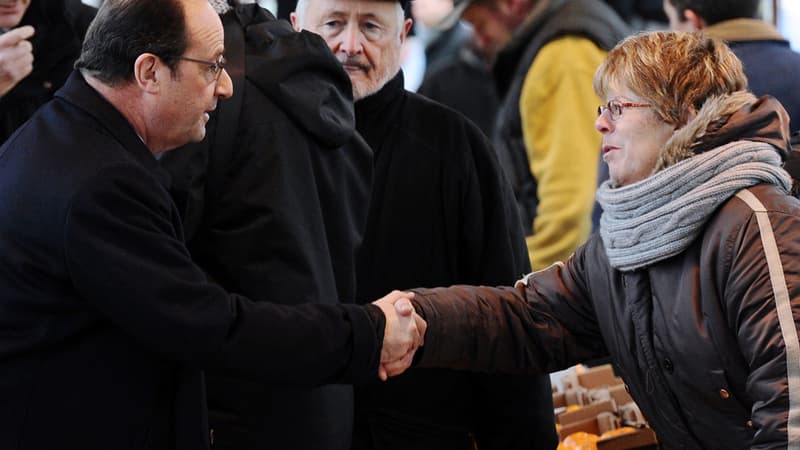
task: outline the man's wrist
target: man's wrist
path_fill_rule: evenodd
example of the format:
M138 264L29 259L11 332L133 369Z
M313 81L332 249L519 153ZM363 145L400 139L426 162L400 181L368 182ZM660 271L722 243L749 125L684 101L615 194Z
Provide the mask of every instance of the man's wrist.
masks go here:
M383 342L385 330L386 323L386 319L384 314L380 307L373 304L366 304L365 307L373 323L375 328L376 336L380 342Z

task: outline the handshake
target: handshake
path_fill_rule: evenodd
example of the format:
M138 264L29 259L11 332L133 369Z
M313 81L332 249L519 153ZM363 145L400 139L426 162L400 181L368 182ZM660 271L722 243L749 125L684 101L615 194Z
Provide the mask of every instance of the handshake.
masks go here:
M426 322L416 313L410 300L414 298L414 293L394 291L373 303L383 311L386 320L379 372L380 379L384 381L390 376L395 376L401 374L411 365L416 350L424 344L424 337L427 326Z

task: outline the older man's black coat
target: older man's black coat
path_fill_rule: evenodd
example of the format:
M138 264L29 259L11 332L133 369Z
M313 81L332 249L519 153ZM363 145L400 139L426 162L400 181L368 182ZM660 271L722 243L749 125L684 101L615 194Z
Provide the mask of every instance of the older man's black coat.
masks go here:
M488 140L474 124L455 111L403 89L403 77L401 72L378 92L355 103L357 127L375 152L374 187L364 239L357 267L359 300L366 301L391 289L407 289L416 286L445 286L464 283L494 285L510 283L530 270L522 228L511 191ZM470 434L476 438L480 449L552 449L556 445L549 378L475 374L443 370L414 370L383 383L374 383L356 390L356 448L433 450L472 449Z
M179 214L164 184L165 179L153 157L124 117L75 73L62 90L0 149L0 418L0 448L42 450L204 449L209 447L202 368L211 368L259 382L309 386L325 382L351 382L375 376L380 352L376 329L383 330L362 307L343 305L280 306L272 302L255 303L208 283L202 271L193 264L185 247Z

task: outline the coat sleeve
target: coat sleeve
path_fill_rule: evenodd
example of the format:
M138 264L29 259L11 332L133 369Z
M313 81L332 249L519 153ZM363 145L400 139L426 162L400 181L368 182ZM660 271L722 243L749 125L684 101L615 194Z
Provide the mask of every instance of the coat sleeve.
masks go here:
M770 212L768 227L776 238L779 264L771 274L768 264L771 238L761 231L755 214L744 226L732 253L729 278L725 287L725 301L728 312L728 324L735 335L749 371L746 381L746 393L752 403L751 420L756 431L751 448L765 449L793 447L799 444L800 434L800 345L798 341L798 324L800 313L800 243L795 236L800 225L797 216L782 213Z
M134 336L143 346L172 359L200 368L213 368L253 379L303 385L372 379L377 372L380 345L374 320L363 307L343 305L302 305L290 307L273 304L278 302L253 302L241 296L227 294L220 288L207 282L201 270L193 264L182 242L178 214L168 195L147 172L136 166L120 164L101 171L74 196L66 216L64 241L66 263L75 288L84 299L113 325Z
M564 368L582 361L608 355L599 329L591 301L581 276L584 252L580 250L565 263L557 263L544 270L532 273L512 287L459 286L416 290L415 306L429 323L419 364L426 367L442 367L480 371L516 373L545 373Z

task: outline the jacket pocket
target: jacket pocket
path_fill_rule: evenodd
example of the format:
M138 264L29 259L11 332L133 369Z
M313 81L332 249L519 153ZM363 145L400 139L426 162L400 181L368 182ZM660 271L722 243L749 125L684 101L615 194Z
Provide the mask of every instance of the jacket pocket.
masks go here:
M711 392L706 397L710 403L706 408L712 412L702 419L709 433L719 436L721 440L735 446L727 448L736 448L735 443L746 443L751 441L754 433L751 420L752 410L743 404L740 397L736 395L731 387L724 369L714 369L709 371L709 388Z

